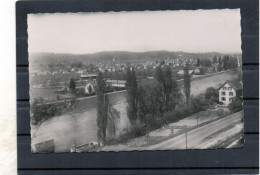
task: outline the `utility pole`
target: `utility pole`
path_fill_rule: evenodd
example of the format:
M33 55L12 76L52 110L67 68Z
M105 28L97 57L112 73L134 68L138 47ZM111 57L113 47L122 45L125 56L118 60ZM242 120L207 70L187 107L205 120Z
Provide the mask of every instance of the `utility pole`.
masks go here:
M187 125L185 125L186 129L186 135L185 133L186 139L186 149L188 149L188 142L187 137L187 133L188 129L187 131Z
M197 118L197 127L198 125L198 114L196 114Z
M74 151L76 152L76 142L74 137L74 143L75 147Z

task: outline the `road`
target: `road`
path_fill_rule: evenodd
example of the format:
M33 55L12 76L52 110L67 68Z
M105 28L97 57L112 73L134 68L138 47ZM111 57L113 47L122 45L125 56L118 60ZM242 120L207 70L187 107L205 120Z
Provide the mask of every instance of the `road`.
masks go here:
M187 136L188 144L187 142L188 149L191 149L198 145L202 143L204 139L214 133L223 128L233 124L234 123L241 121L242 117L242 112L237 112L239 113L236 113L216 121L190 131L188 131ZM184 133L180 135L163 142L158 144L149 146L144 149L146 150L162 150L181 149L186 149L186 137L185 133ZM195 147L198 149L200 148Z

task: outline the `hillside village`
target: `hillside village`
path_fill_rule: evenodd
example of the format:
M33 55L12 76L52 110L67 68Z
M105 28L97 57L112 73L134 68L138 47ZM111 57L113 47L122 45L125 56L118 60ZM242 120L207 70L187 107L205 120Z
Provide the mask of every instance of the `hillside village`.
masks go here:
M188 64L190 74L197 76L219 72L230 69L233 69L241 66L241 55L233 55L215 56L211 58L194 58L186 59L180 54L175 58L171 58L167 57L163 58L159 58L141 63L120 63L119 59L114 58L108 62L101 62L97 64L85 64L81 62L68 62L58 61L54 64L42 64L35 68L30 71L30 84L32 88L45 88L43 87L60 89L68 87L69 82L72 78L80 86L86 85L86 82L82 82L82 77L90 77L94 74L96 76L99 71L103 73L104 78L112 80L126 80L126 69L129 65L134 68L138 77L146 78L150 79L154 77L156 68L160 67L162 68L166 67L170 67L172 71L176 73L177 79L182 79L184 72L184 67ZM233 63L235 63L236 67L232 67Z

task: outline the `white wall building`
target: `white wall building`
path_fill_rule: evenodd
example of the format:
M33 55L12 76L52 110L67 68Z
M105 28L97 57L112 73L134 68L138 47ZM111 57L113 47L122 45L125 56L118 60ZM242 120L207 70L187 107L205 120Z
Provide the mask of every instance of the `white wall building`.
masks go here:
M242 84L240 82L236 81L226 81L219 89L219 102L221 102L226 106L228 106L232 101L235 97L241 97L242 95Z
M126 86L126 81L124 80L106 80L106 84L112 87L123 88L127 87Z

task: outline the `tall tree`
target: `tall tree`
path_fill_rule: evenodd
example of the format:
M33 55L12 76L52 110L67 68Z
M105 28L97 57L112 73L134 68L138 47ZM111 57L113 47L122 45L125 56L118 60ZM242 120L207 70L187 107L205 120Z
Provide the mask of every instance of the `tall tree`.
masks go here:
M146 92L144 88L142 87L144 86L139 86L138 89L138 94L137 98L138 102L137 109L138 110L137 114L141 121L144 119L147 111L146 108Z
M108 95L106 95L104 94L105 90L105 83L103 80L103 76L101 72L99 72L97 79L97 91L96 89L97 95L97 121L98 131L97 135L99 142L101 142L105 143L106 141L106 133L108 118L108 114L109 102Z
M216 54L213 58L213 64L217 63L218 61L218 60L216 56Z
M133 67L128 66L127 71L127 92L128 96L127 101L128 99L128 117L132 125L135 125L137 121L138 118L137 113L137 105L138 101L137 96L138 95L137 90L137 84L136 75Z
M74 81L72 77L70 80L69 87L69 89L73 92L75 92L76 86L75 82Z
M197 67L201 66L200 65L200 59L198 57L197 62Z
M191 75L189 73L189 67L187 66L185 66L184 71L184 92L186 99L186 103L188 106L189 108L190 106L190 100L191 84Z
M181 95L178 85L177 80L176 76L177 77L176 73L172 72L172 91L170 95L170 105L174 111L175 109L175 108L179 101L180 101Z
M223 68L224 70L228 70L230 67L230 63L229 65L230 59L228 55L225 55L223 59Z
M222 60L221 55L218 59L219 66L220 64L222 67Z
M170 97L172 93L177 93L177 82L175 76L172 75L172 72L170 68L168 67L163 71L159 66L156 70L156 77L157 81L161 84L164 96L164 99L166 111L168 111L170 107L169 105Z
M173 89L172 73L169 67L168 67L165 72L165 84L164 88L165 94L165 99L166 111L170 110L169 109L169 103L170 95Z

